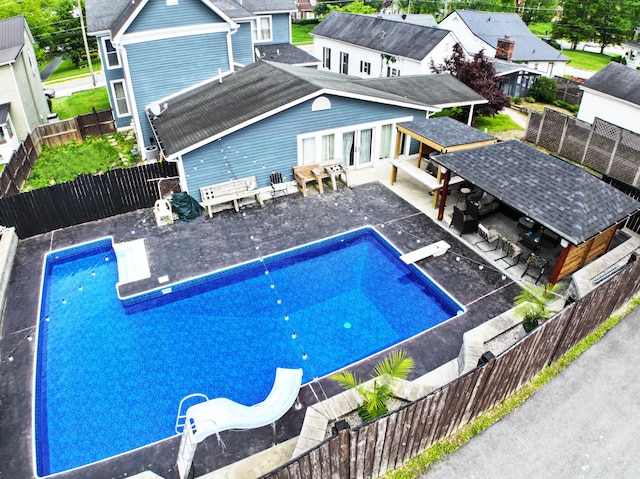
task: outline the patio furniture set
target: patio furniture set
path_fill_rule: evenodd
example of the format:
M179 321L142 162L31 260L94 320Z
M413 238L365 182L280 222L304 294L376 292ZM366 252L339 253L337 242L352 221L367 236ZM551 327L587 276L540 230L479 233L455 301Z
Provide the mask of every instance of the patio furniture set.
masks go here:
M337 188L337 179L341 179L350 188L350 182L348 172L340 162L330 162L330 163L302 165L293 168L295 178L299 191L306 197L308 193L307 185L314 182L321 195L324 191L323 184L324 179L329 179L331 188L335 191Z

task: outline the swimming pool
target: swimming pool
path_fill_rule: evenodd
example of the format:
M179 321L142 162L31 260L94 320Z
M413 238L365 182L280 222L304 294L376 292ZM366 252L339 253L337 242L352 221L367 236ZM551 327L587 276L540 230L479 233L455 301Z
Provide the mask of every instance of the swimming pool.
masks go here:
M276 367L303 368L305 383L356 362L434 326L457 314L463 308L416 268L398 261L400 253L369 227L344 234L122 301L118 298L115 286L118 280L117 262L110 238L49 254L45 263L38 338L38 355L36 371L35 436L37 473L42 476L86 465L172 436L179 400L196 391L211 397L226 397L248 406L263 400L271 389Z

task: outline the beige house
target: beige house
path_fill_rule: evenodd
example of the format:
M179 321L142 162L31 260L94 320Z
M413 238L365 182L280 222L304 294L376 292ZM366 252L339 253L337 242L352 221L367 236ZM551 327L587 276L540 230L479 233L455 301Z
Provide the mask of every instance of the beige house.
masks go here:
M20 15L0 21L0 163L7 163L20 144L36 126L47 122L50 112L43 88L33 46L34 41L24 16Z

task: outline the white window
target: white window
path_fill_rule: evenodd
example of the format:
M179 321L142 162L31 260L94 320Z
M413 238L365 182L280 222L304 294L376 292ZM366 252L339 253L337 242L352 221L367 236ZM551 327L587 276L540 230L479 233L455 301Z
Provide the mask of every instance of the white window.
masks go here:
M349 54L341 51L340 56L340 73L347 74L348 74L348 70Z
M111 88L112 96L117 116L120 117L126 116L130 116L130 112L127 100L125 86L124 81L120 80L115 81L111 82Z
M360 64L360 72L365 74L370 75L371 69L371 63L369 62L361 61Z
M113 45L110 39L105 38L103 41L105 56L107 65L106 65L108 69L120 68L121 66L119 55L116 49Z
M388 124L381 127L380 144L380 159L386 159L391 157L391 148L393 141L393 124Z
M323 67L328 70L332 69L331 68L331 49L327 47L323 47Z
M325 162L335 159L335 134L330 134L322 136L322 144L321 161Z
M28 59L31 69L33 75L39 74L38 73L38 71L37 66L31 54L31 52L28 52Z
M272 40L272 20L271 16L263 16L257 18L255 22L252 22L253 36L255 42L267 42Z

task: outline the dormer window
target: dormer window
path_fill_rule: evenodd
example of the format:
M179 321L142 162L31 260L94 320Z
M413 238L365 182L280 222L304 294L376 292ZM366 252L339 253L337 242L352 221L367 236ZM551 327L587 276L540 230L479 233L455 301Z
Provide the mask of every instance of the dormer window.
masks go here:
M272 40L272 20L271 16L261 16L256 19L252 24L253 32L253 37L255 42L267 42Z

